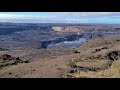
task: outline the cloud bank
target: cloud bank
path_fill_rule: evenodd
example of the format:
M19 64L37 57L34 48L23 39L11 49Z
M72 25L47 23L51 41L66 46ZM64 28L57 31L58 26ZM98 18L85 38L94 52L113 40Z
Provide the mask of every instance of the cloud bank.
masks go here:
M20 15L16 13L17 14L13 13L15 14L10 14L0 13L0 22L11 22L26 23L120 23L120 12L46 12L46 15L41 14L44 12L32 12L37 14L28 14L26 15L22 14L22 11Z

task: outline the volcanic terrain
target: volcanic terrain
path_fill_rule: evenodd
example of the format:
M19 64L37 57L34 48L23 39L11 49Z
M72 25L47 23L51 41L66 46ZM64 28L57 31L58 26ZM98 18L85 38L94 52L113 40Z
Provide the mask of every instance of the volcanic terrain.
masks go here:
M0 23L0 78L82 78L101 77L99 78L106 77L120 77L120 70L119 66L120 62L120 25L100 24L52 24L46 23L42 24L36 23L37 24L23 23Z

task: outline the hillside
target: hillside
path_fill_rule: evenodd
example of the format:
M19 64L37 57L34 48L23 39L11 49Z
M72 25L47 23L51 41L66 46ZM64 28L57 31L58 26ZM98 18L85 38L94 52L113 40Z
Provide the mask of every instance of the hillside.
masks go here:
M119 73L120 67L119 68L120 62L120 37L113 37L109 38L103 39L98 39L92 40L87 43L86 43L77 50L80 52L80 53L78 57L74 58L72 58L70 62L71 70L66 73L64 77L68 77L81 78L108 78L106 77L110 78L114 77L119 78L120 76L120 71Z
M97 78L116 77L118 78L120 75L120 69L119 67L120 63L119 58L120 60L120 37L113 37L109 38L103 39L98 39L92 40L86 43L79 48L77 49L71 49L71 53L68 54L70 55L66 55L66 53L63 54L54 58L42 58L44 59L37 58L36 60L29 63L21 63L19 64L6 67L0 70L0 77L3 78L48 78L71 78L89 78L93 77ZM13 52L6 52L12 55ZM1 54L3 54L3 51L1 51ZM38 53L37 51L36 55ZM18 52L20 53L19 50ZM28 52L27 50L26 52ZM53 54L52 56L54 56Z

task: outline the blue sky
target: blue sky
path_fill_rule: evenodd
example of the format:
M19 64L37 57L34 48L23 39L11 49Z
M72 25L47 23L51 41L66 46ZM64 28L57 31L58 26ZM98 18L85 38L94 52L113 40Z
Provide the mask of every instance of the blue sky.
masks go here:
M9 22L24 23L98 23L113 24L120 24L120 12L0 12L0 22Z

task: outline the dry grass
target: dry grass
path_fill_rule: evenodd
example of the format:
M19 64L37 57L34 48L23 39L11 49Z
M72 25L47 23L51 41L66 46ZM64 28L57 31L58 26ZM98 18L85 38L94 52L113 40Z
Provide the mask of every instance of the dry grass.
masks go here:
M71 67L71 69L79 69L79 72L71 73L65 73L64 77L67 78L71 77L74 78L120 78L120 38L118 37L111 37L113 38L102 39L98 39L92 40L87 43L86 43L80 48L77 50L81 52L78 57L73 58L70 63L71 66L75 66L76 67ZM105 68L100 70L96 71L89 70L85 71L79 68L78 66L79 66L83 68L84 66L85 70L87 67L87 69L91 67L96 67L94 68L98 67L101 68L105 67ZM112 63L107 65L107 61L109 61ZM108 66L107 69L106 66L107 66Z
M98 72L89 71L87 72L81 71L78 73L71 74L67 73L66 73L64 77L67 78L71 77L76 78L120 78L120 60L116 60L118 61L114 61L110 68L105 70L102 70Z

